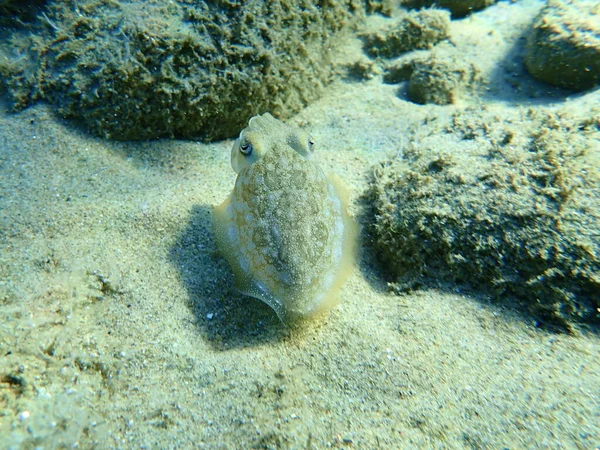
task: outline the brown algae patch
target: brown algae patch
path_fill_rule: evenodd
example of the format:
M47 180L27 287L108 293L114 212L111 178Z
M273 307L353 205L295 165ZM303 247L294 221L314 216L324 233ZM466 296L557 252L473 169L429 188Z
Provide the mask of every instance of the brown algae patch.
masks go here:
M598 236L600 217L600 175L597 169L600 153L597 120L592 117L576 118L564 113L521 113L522 117L504 118L479 110L455 113L446 128L408 146L403 157L387 161L376 169L371 191L376 252L398 288L404 290L428 280L442 280L470 285L491 293L510 303L515 299L535 318L569 328L576 323L599 324L600 260L600 243ZM537 126L522 130L523 122L534 122Z
M546 4L534 22L529 33L524 62L528 71L534 78L552 85L579 91L592 88L600 83L600 6L596 0L576 0L572 1L551 1Z
M347 195L339 180L327 176L311 159L314 143L312 137L303 130L286 125L267 113L252 118L233 145L231 157L233 168L238 174L232 194L213 211L213 227L219 249L234 270L236 286L240 291L263 301L275 310L282 321L289 322L321 312L335 304L338 291L345 280L353 263L356 237L356 226L347 212Z
M365 52L371 56L378 57L393 58L410 51L422 49L429 49L439 42L447 38L449 33L450 17L448 11L433 9L424 9L426 10L408 12L399 19L386 27L372 32L368 32L363 35Z

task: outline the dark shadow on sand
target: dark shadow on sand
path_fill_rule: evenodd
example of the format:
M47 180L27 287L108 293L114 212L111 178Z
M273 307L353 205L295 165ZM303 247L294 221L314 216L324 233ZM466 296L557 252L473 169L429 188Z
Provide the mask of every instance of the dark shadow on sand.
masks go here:
M375 212L373 205L373 199L369 197L368 193L364 193L358 198L359 212L355 219L358 222L360 230L358 239L357 264L357 268L373 290L380 294L388 294L390 291L385 274L377 260L374 242L375 237L372 225Z
M256 346L283 339L290 334L290 329L281 323L274 311L261 301L241 294L235 290L233 275L228 264L217 252L211 225L211 208L205 205L199 205L193 208L190 221L170 252L170 260L177 269L188 293L189 306L193 310L199 330L214 347L221 350Z

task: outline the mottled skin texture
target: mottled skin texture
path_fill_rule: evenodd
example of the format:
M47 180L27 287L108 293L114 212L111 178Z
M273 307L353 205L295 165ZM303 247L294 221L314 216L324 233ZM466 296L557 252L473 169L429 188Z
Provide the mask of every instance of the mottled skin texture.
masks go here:
M248 127L241 132L232 149L232 165L238 176L233 190L228 199L213 212L213 225L219 249L233 268L237 288L244 293L259 298L273 308L281 319L287 322L312 315L329 307L336 302L337 293L352 264L356 231L355 225L346 212L347 200L343 189L338 182L329 177L310 159L314 145L311 137L304 131L284 124L268 114L251 118Z

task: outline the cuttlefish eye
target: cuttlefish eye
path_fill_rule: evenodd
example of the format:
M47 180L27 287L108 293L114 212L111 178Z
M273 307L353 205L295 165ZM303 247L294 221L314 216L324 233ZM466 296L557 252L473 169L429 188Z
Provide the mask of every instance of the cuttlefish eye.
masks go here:
M308 141L308 147L311 152L312 152L314 148L315 142L312 136L310 135L309 134Z
M252 144L249 142L246 141L240 144L240 152L245 155L247 156L251 154L252 152Z

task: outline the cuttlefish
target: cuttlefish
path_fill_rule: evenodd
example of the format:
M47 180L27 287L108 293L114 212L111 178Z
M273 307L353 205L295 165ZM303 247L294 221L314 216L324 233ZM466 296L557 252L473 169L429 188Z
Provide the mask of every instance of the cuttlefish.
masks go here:
M342 181L335 176L327 176L312 159L315 144L311 135L301 129L287 125L267 113L251 118L234 143L231 152L231 164L237 176L233 190L227 199L213 210L212 218L217 247L233 269L236 288L244 294L260 299L272 308L283 322L289 323L325 311L337 303L339 291L354 262L357 226L347 211L348 196Z

